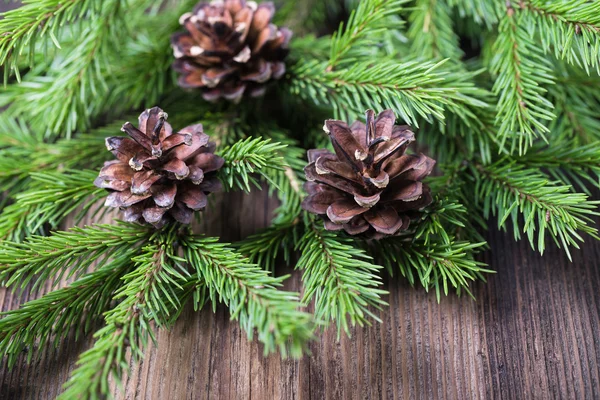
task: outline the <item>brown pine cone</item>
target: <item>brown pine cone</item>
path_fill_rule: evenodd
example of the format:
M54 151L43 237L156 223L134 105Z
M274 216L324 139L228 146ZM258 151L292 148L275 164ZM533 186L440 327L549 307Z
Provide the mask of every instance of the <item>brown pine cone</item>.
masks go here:
M130 137L110 137L106 139L106 146L118 159L106 162L94 184L98 187L108 189L110 193L104 204L109 207L120 207L125 213L125 220L130 222L145 221L159 228L171 219L187 224L191 222L194 211L203 210L207 203L207 194L220 189L220 183L213 172L222 167L224 160L214 154L215 146L203 132L202 124L198 124L187 127L174 134L171 127L166 121L167 115L158 106L143 112L139 118L139 130L127 121L122 128Z
M214 101L222 97L235 102L239 102L245 92L254 97L264 94L266 82L272 79L279 79L285 74L284 58L288 55L288 44L292 33L286 28L280 28L270 23L275 10L273 3L269 2L258 4L254 1L238 0L199 2L191 13L187 13L181 16L180 23L186 28L186 32L177 33L170 38L176 59L173 65L174 69L180 73L179 85L185 88L198 88L202 90L204 99Z
M395 114L390 110L382 111L375 120L373 110L367 110L367 124L357 121L349 127L345 122L334 120L325 121L324 130L329 134L335 154L325 149L309 150L308 154L309 164L305 169L307 181L305 187L308 194L302 205L305 210L320 215L324 220L325 228L329 230L344 230L351 235L362 235L374 238L397 234L407 229L410 222L410 213L429 205L432 200L428 186L421 182L433 169L435 161L423 154L415 155L404 154L408 146L415 139L410 127L405 125L399 126L395 125Z

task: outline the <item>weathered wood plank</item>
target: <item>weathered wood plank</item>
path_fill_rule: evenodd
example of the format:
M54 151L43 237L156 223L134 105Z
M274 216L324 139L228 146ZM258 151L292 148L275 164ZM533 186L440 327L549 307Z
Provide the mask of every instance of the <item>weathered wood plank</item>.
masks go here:
M532 252L526 243L515 243L507 233L491 232L487 235L493 250L483 256L498 273L490 277L488 283L475 284L476 301L463 297L450 296L437 305L434 294L412 288L401 277L386 278L389 306L379 314L383 322L372 327L352 329L352 337L337 341L335 329L329 329L311 347L312 354L299 361L281 360L276 356L263 357L261 345L248 341L236 322L230 322L226 308L219 306L214 314L209 307L196 314L188 307L172 331L158 333L158 346L149 348L143 363L133 366L122 393L115 389L116 398L139 399L199 399L204 398L243 399L247 398L300 399L383 398L387 399L542 398L577 398L592 399L600 397L600 298L599 243L591 240L575 253L571 264L559 249L550 248L543 258ZM40 361L28 366L21 364L11 371L0 369L0 399L30 398L41 399L54 398L71 370L78 353L91 344L89 340L74 342L71 338L57 350L48 351ZM267 224L275 203L263 192L247 196L236 194L224 197L207 217L202 230L235 241ZM38 294L12 294L1 289L0 306L4 311ZM290 289L299 289L299 274L295 273L286 286ZM283 272L290 272L288 267L282 266Z

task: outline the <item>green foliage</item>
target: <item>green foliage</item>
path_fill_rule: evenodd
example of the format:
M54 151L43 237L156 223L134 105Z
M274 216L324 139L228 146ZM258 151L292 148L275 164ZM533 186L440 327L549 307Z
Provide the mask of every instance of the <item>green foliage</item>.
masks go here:
M163 93L174 86L170 67L172 56L169 40L170 34L178 29L178 16L190 7L190 1L184 1L158 15L155 11L145 12L153 3L146 0L110 1L72 0L61 4L79 4L91 13L85 4L95 3L97 10L89 16L94 22L82 17L77 25L59 26L63 23L57 20L52 31L60 29L60 35L56 34L64 44L63 49L55 53L51 63L39 63L25 75L21 84L10 84L0 95L0 105L8 106L7 114L27 120L35 129L40 138L70 137L75 130L88 130L101 114L114 113L115 106L122 115L133 107L153 107ZM20 15L20 9L10 12ZM32 48L30 52L32 56L37 50ZM44 1L50 4L56 1Z
M357 8L353 10L346 24L341 24L339 29L333 36L331 42L331 50L327 70L331 71L341 64L351 64L358 60L364 60L365 58L373 55L373 49L376 49L378 42L376 39L380 33L388 29L387 22L389 17L399 13L407 0L370 0L359 2Z
M256 329L259 342L263 342L265 355L278 349L283 356L290 354L295 357L300 357L306 348L307 342L313 337L312 319L310 314L300 310L301 306L297 294L276 289L286 277L274 277L256 265L251 263L243 256L213 238L187 236L181 239L184 247L184 256L206 285L214 308L219 300L229 307L232 319L237 319L250 338Z
M498 20L496 12L496 2L493 0L448 0L448 4L457 8L458 8L460 16L463 18L467 16L472 18L477 24L485 24L487 28L490 28L497 23Z
M480 103L469 95L473 88L464 84L464 73L437 72L442 63L412 61L401 63L391 60L382 60L373 65L372 61L356 62L347 68L327 72L324 63L314 62L293 65L291 72L295 78L290 83L289 92L319 104L329 104L333 109L335 118L352 121L362 116L364 110L371 108L380 110L390 108L396 112L398 118L416 126L419 117L429 120L433 117L444 120L444 106L454 106L455 110L466 105L478 106Z
M76 338L83 334L89 333L101 316L108 308L116 290L120 285L123 274L129 269L130 261L128 257L118 257L97 270L84 276L66 287L49 293L41 298L30 301L24 304L18 309L2 313L0 321L0 355L6 355L9 367L14 366L25 349L28 349L27 356L28 364L35 357L41 356L42 352L34 349L42 349L51 344L56 348L74 328L76 332Z
M541 48L547 51L553 51L555 56L583 68L589 73L590 69L595 69L600 74L600 3L583 0L560 0L551 2L539 0L525 0L520 4L528 18L524 22L531 25L536 26L542 40Z
M544 96L546 90L541 86L554 84L549 62L543 57L543 52L535 41L535 37L532 31L535 27L527 24L526 14L516 10L508 3L508 8L503 12L499 26L499 33L493 48L494 55L490 68L492 73L497 75L493 90L499 97L496 120L500 145L504 146L508 142L511 152L517 149L521 155L532 145L535 138L539 137L544 138L548 131L547 122L553 120L555 116L552 111L553 105Z
M96 16L103 23L86 26L79 32L73 29L69 33L80 38L64 57L56 57L48 67L42 63L28 73L21 85L10 85L0 97L0 104L9 106L8 112L15 116L25 116L35 121L40 121L36 125L45 129L38 133L48 136L63 133L68 137L76 128L88 128L90 124L88 116L95 111L90 111L92 105L86 102L86 95L97 96L108 91L102 71L106 69L106 56L102 57L106 48L116 45L114 32L119 30L121 23L116 23L120 16L121 9L119 0L109 0L98 4L99 10ZM70 4L83 2L72 0ZM61 97L64 101L55 101Z
M597 144L600 140L600 92L596 89L600 84L600 76L593 72L589 75L583 70L576 69L555 61L555 66L557 74L557 84L549 87L550 100L555 104L555 111L558 117L549 127L551 141L560 140L566 146L574 148L578 145L587 145Z
M36 40L48 34L55 46L60 47L56 32L62 26L74 23L83 17L90 18L99 18L102 2L98 0L70 0L66 1L54 0L24 0L24 6L16 10L9 11L3 14L3 18L0 22L0 65L9 65L18 76L18 57L24 52L35 47ZM9 69L5 69L5 81L8 75ZM34 52L30 52L31 57Z
M66 216L73 214L76 223L86 215L90 215L94 210L94 204L105 195L105 190L94 187L93 182L97 175L96 171L85 170L81 171L69 170L64 172L30 173L31 180L24 190L15 196L15 202L5 208L0 216L0 237L19 241L28 236L42 233L46 224L51 228L56 228ZM97 206L95 212L101 211Z
M147 227L135 224L128 224L119 222L115 225L96 225L83 228L74 228L69 231L54 232L52 236L31 236L23 243L4 241L0 242L0 281L6 286L24 287L33 282L32 290L49 281L56 285L62 278L83 273L95 263L104 263L116 254L120 257L128 257L135 249L135 245L147 240L153 232Z
M439 303L442 293L448 295L450 285L454 287L459 295L463 290L472 296L469 290L469 283L478 279L484 280L483 273L491 273L492 271L484 268L486 264L475 260L475 254L479 252L485 243L471 243L450 237L447 242L437 239L426 243L422 240L405 241L395 238L384 240L374 243L377 252L380 256L383 264L391 274L398 267L403 277L407 278L411 284L415 285L415 275L421 285L427 290L434 288Z
M574 148L570 148L566 142L557 141L548 146L544 146L534 147L531 152L522 157L519 161L527 166L542 170L547 173L554 179L590 194L591 194L587 187L591 185L600 188L600 165L597 160L600 160L600 146L594 143Z
M106 326L94 334L96 341L92 347L81 355L69 381L65 384L66 390L59 398L66 399L81 396L88 398L102 398L109 394L109 375L120 385L123 372L129 370L126 350L129 346L134 361L143 357L143 349L147 346L148 338L152 336L151 321L160 326L166 325L175 311L181 306L178 302L180 292L185 291L185 272L171 253L175 236L171 230L158 235L153 243L144 247L139 254L131 259L134 264L133 270L123 277L123 285L113 298L121 301L116 307L105 313Z
M544 252L546 233L550 236L558 246L564 248L570 258L569 245L578 248L578 241L584 241L579 232L584 232L597 239L597 229L591 217L600 214L594 210L600 201L591 201L586 194L573 192L570 186L551 181L537 169L528 168L509 158L504 158L491 165L474 164L470 169L475 181L474 199L483 211L483 216L487 218L494 214L498 219L498 228L505 227L508 220L512 221L514 237L518 239L525 233L533 249Z
M370 319L380 321L379 317L372 311L371 307L378 309L387 304L380 297L388 292L377 288L381 285L380 277L376 274L381 267L370 262L371 258L362 250L354 247L352 241L341 237L335 233L327 231L322 227L320 222L314 221L311 217L305 216L305 233L296 244L301 255L296 267L303 270L304 297L302 302L314 301L314 312L317 319L325 322L336 321L339 336L342 330L349 334L349 319L352 326L370 324Z
M225 159L225 165L219 172L219 177L227 189L231 189L235 188L250 192L250 183L260 189L260 185L253 174L259 174L268 181L273 182L268 172L274 170L285 170L285 163L283 157L272 155L286 146L278 143L272 143L270 139L254 138L250 137L225 148L218 154Z
M408 31L408 35L411 40L411 50L413 54L417 54L425 60L444 58L449 58L455 60L461 60L463 53L459 46L459 38L453 28L451 9L445 0L417 0L415 7L411 14L409 19L410 27Z

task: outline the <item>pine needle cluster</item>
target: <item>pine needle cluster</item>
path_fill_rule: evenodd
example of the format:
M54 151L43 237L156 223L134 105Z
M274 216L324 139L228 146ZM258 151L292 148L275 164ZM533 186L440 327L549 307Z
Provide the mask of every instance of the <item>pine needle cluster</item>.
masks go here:
M550 240L568 252L597 235L597 200L590 199L600 182L600 3L581 0L374 0L276 1L275 23L294 29L285 76L270 87L265 97L236 104L206 103L199 94L178 88L169 36L180 29L178 16L192 9L196 0L24 0L22 6L0 17L0 61L5 85L0 94L0 280L9 290L36 289L49 281L55 290L0 316L0 353L12 365L24 358L31 362L45 346L58 346L71 333L94 336L94 345L82 354L62 397L102 398L109 393L109 378L118 381L133 360L139 360L156 330L170 327L188 302L196 309L223 302L250 338L257 337L266 351L301 357L319 329L335 324L338 334L348 333L353 325L371 324L386 307L381 273L399 274L413 285L434 291L438 301L452 290L470 294L471 283L492 272L477 256L488 247L481 233L490 224L513 231L515 239L526 238L533 249L543 253ZM111 225L63 226L67 215L78 225L81 217L100 217L105 193L92 184L109 152L104 151L104 138L117 135L122 123L156 104L169 112L174 127L202 122L225 162L218 175L226 190L267 190L280 201L270 227L229 245L174 224L157 231L147 226L116 221ZM438 162L434 176L427 179L434 199L400 236L369 242L325 230L321 221L301 210L307 149L330 146L321 129L324 119L361 120L366 109L380 111L391 107L400 122L412 125L422 150ZM285 278L274 274L279 259L301 271L303 295L280 290ZM57 287L62 278L69 278L69 286Z

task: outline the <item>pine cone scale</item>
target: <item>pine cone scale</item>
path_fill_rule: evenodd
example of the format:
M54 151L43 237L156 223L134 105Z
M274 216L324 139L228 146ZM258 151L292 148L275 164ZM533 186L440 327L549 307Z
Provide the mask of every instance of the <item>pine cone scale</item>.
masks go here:
M224 160L213 154L215 147L204 132L201 124L186 127L175 134L166 120L167 114L155 106L141 114L139 118L139 129L128 123L124 124L123 129L132 139L118 138L110 138L106 141L107 147L118 159L105 163L94 183L99 187L105 188L111 191L104 205L111 207L118 207L125 210L125 220L130 221L144 221L159 227L172 219L185 223L190 223L194 211L203 209L207 204L207 193L220 189L220 184L213 173L223 165Z
M176 60L172 67L180 73L179 84L185 88L197 88L202 90L204 99L212 101L223 97L237 103L246 92L253 96L262 94L265 90L264 85L268 80L281 78L285 72L284 59L287 55L291 32L286 29L280 29L270 22L276 9L271 2L258 5L254 2L240 1L215 1L197 4L193 12L182 15L180 22L187 31L172 35L171 42Z
M406 126L395 126L395 116L391 110L382 111L376 118L373 111L368 110L365 123L355 122L350 126L342 121L330 120L325 121L324 129L328 134L334 149L334 154L324 149L312 150L308 152L309 165L305 169L307 181L305 188L309 195L305 199L302 205L305 210L318 214L324 219L326 230L344 230L350 235L364 234L370 237L377 237L396 234L407 229L410 223L410 211L417 211L431 202L431 198L428 187L420 181L433 170L435 161L423 155L404 155L408 145L414 141L414 133Z

